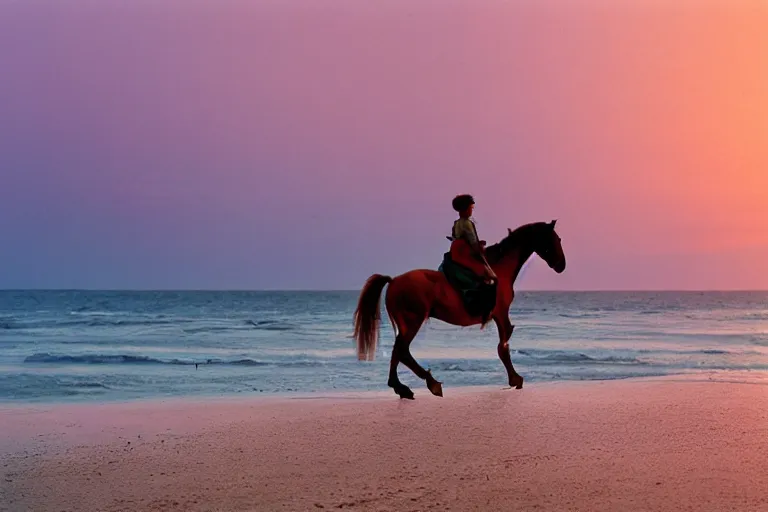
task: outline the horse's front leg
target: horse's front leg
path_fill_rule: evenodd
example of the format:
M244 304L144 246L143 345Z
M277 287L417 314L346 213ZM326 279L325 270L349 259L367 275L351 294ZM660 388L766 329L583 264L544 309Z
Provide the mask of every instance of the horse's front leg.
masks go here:
M523 388L523 377L518 374L514 368L511 361L509 342L514 328L509 319L507 311L505 314L493 316L499 333L498 354L507 372L509 385L514 388L519 389Z

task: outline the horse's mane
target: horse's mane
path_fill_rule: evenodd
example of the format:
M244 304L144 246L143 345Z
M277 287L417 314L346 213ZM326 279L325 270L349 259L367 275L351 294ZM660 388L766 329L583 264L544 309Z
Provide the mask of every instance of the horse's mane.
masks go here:
M536 222L523 225L510 232L507 236L497 243L486 247L485 252L486 258L490 264L496 263L504 257L508 252L534 240L540 234L547 223L543 222Z

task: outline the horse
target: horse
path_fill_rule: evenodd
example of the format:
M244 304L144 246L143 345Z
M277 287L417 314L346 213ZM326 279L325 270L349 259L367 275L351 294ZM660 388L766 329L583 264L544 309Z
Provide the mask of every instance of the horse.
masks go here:
M482 318L468 313L458 289L453 286L442 272L428 269L414 269L394 277L378 274L371 275L362 288L354 315L354 336L359 360L373 361L376 352L380 319L380 300L384 287L389 285L385 298L385 306L395 333L395 339L391 357L388 384L400 398L414 399L413 391L399 381L397 370L401 362L426 384L432 395L442 397L442 382L438 381L414 359L410 352L410 345L424 322L432 317L457 326L485 325ZM555 230L556 220L522 225L513 231L508 228L508 235L499 242L485 248L486 259L497 276L495 305L487 321L493 320L497 327L499 338L497 352L506 370L510 388L522 389L524 379L515 370L511 361L509 343L514 327L509 320L509 310L514 298L514 283L522 267L535 252L549 267L559 274L566 269L566 261L559 236Z

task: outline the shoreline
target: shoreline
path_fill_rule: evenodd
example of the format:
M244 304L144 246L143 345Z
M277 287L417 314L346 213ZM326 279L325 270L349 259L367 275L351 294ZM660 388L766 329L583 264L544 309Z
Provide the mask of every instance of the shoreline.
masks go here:
M180 399L124 404L89 404L0 408L4 431L4 479L0 481L0 510L310 510L351 507L355 510L483 510L503 504L502 509L593 510L768 509L768 444L768 387L738 380L744 377L725 373L706 377L653 377L603 381L547 382L513 391L494 386L451 388L445 398L432 397L425 388L411 401L397 399L389 390L304 398L238 397L213 400ZM20 441L11 447L8 438Z
M384 380L378 389L325 389L305 392L289 391L250 393L235 392L220 394L215 393L166 395L132 397L98 398L94 397L60 398L48 400L0 399L0 411L18 409L100 406L178 402L245 401L312 399L339 398L363 398L381 395L389 396L392 392ZM712 369L698 370L692 369L678 373L619 377L615 378L598 378L543 380L525 380L525 387L559 385L572 385L580 383L615 382L661 380L719 380L737 383L768 383L768 368L766 369ZM474 391L507 389L502 380L497 384L452 384L443 377L444 390L451 390L454 394ZM408 375L406 384L416 393L422 391L430 394L423 383Z

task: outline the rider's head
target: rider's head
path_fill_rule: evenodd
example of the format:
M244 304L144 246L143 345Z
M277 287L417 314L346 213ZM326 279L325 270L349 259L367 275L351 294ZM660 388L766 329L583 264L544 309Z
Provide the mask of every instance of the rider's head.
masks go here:
M463 194L457 196L453 199L452 204L453 209L457 211L462 216L468 217L472 214L474 207L475 202L472 196L468 194Z

